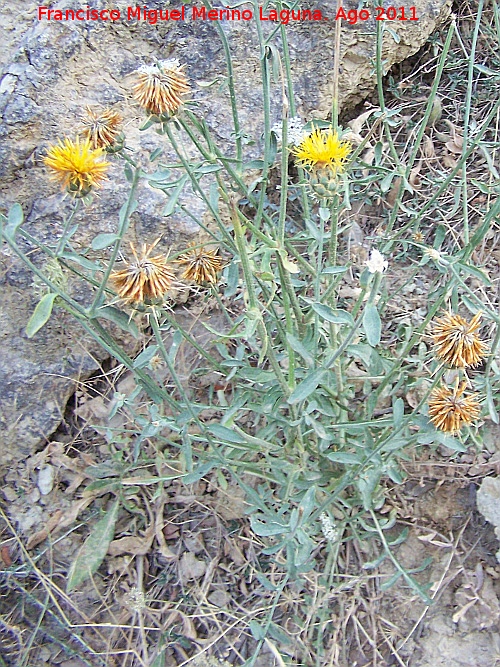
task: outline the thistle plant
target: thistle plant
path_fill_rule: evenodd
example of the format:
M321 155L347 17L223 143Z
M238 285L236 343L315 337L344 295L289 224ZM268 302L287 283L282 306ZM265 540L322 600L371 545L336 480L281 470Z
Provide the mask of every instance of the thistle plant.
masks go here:
M443 178L424 205L410 208L404 193L414 193L409 180L451 43L451 30L444 42L430 98L408 156L395 138L403 120L398 108L385 108L381 76L382 26L378 26L378 61L380 106L366 122L364 141L356 149L339 125L337 96L330 119L309 118L306 127L298 127L286 32L281 30L282 50L270 49L274 35L264 36L257 21L262 67L264 138L260 149L258 186L250 185L227 38L218 25L226 55L234 134L232 152L217 143L195 103L186 100L189 86L184 66L177 60L147 64L137 71L129 94L144 111L144 131L160 133L183 177L169 184L158 180L121 149L111 159L122 160L131 189L122 209L108 262L90 269L68 253L64 235L56 248L44 246L23 229L20 206L14 207L3 227L4 240L51 290L43 308L37 308L30 330L34 334L49 319L54 300L81 322L82 328L132 373L148 407L135 417L135 446L128 455L131 465L142 463L141 444L148 440L157 450L157 458L187 485L211 474L220 485L229 477L244 490L251 529L267 543L263 553L286 571L286 582L315 567L319 549L338 551L341 540L371 536L379 549L379 563L388 557L396 567L392 583L401 577L428 603L426 590L396 563L388 531L395 524L379 512L384 503L381 480L402 483L405 474L400 462L421 445L445 445L451 450L464 452L469 442L479 446L481 422L486 416L498 423L497 402L500 375L492 357L498 345L498 312L486 306L467 284L471 275L487 284L487 276L470 261L500 209L498 200L482 216L461 247L440 249L446 239L433 227L418 233L475 147L467 145L451 177ZM206 241L171 250L168 257L142 239L128 251L122 249L140 180L164 190L173 209L195 217L180 199L181 185L189 183L212 217L211 225L199 224ZM99 186L107 171L103 146L114 141L114 124L92 117L84 139L67 139L49 150L44 162L59 185L80 197ZM214 339L208 348L177 324L169 292L175 281L205 291L223 313L227 326L220 330L205 322ZM403 254L409 267L408 284L425 268L432 274L432 288L425 313L402 327L390 320L391 291L387 287ZM395 186L395 200L381 213L381 233L370 230L366 259L358 265L351 261L345 242L353 201L373 204ZM17 234L38 247L50 259L56 258L92 287L93 300L82 306L31 262L16 241ZM178 367L175 352L181 341L202 359L192 378L215 372L218 384L200 395L189 390ZM153 335L135 358L119 345L105 322L110 321L138 336L137 319L145 314ZM271 109L271 67L282 74L283 109ZM162 486L164 479L148 461L149 474L134 479L134 485ZM158 382L148 363L158 357L169 371L166 383ZM270 203L271 179L280 180L279 203ZM464 375L455 385L447 381L447 365ZM287 206L293 193L301 211L292 217ZM470 371L485 359L483 381ZM418 402L409 405L408 388L418 389ZM281 113L280 129L272 131L271 116ZM457 314L437 317L450 304ZM341 291L349 279L353 286L347 296ZM109 492L123 498L120 483ZM187 159L186 136L195 157ZM489 112L490 121L500 108L500 101ZM328 563L332 574L337 566L333 557ZM478 336L482 321L485 325L484 340ZM116 433L107 435L111 450ZM434 237L432 248L423 241ZM204 418L208 410L217 420Z

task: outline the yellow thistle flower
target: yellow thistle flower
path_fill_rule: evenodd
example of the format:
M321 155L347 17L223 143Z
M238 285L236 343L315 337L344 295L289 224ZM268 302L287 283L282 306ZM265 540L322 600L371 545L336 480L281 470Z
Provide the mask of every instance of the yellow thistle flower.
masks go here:
M60 183L62 190L66 189L81 196L88 193L92 187L98 187L101 181L105 179L109 163L101 159L104 152L103 148L92 149L89 138L81 140L77 137L74 141L67 138L55 145L51 146L43 160L45 165L52 171L51 179Z
M218 253L218 249L212 250L208 250L203 247L199 248L191 248L181 255L176 261L180 264L186 265L186 269L182 275L184 279L192 281L200 285L207 283L215 284L217 281L217 275L222 267L222 261Z
M428 412L430 420L435 427L447 433L458 433L463 425L469 425L480 416L480 405L477 399L478 394L476 393L465 396L466 380L459 387L457 379L456 386L452 389L443 385L433 390L430 395L428 403L429 408Z
M418 231L412 234L412 240L418 243L423 243L425 238L423 233L419 231Z
M110 109L105 109L100 113L96 113L91 107L86 107L86 116L83 120L83 127L81 133L85 138L89 139L93 148L105 148L114 144L119 132L119 126L123 119L119 113Z
M435 321L432 334L434 343L434 352L436 357L452 368L464 368L477 366L481 363L487 351L486 344L478 337L477 332L480 327L481 312L478 312L469 322L459 315L448 313Z
M131 242L130 246L135 260L128 263L125 269L111 272L110 279L115 288L120 299L128 303L142 303L162 298L169 289L174 279L174 275L168 265L166 256L160 256L150 257L150 254L160 240L159 238L150 246L143 244L139 255Z
M182 96L188 92L189 88L184 70L185 65L180 65L178 59L171 59L149 66L142 66L136 73L136 81L133 88L134 99L150 114L159 115L166 113L175 113L182 104Z
M315 128L312 133L305 137L299 145L293 150L297 163L301 166L312 169L323 169L327 167L331 169L335 174L344 172L345 163L351 150L351 142L340 140L337 133L330 128L323 130Z

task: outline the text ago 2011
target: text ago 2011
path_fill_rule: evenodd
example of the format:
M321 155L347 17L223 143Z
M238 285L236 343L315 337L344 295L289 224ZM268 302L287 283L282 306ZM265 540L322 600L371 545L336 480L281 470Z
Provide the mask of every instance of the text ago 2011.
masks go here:
M380 6L373 8L374 15L367 8L359 9L350 9L346 11L342 6L338 9L335 16L335 20L344 20L353 25L361 21L368 21L372 16L378 21L415 21L419 20L417 15L415 6L407 7L402 6L398 7L393 6L387 7Z

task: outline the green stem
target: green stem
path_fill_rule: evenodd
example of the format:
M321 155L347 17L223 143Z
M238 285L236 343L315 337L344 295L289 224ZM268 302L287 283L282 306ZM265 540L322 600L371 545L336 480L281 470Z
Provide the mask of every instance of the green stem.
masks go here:
M330 206L330 229L329 252L329 261L331 266L337 266L338 237L339 208L339 202L338 195L335 195Z
M297 327L300 335L304 335L305 331L304 316L294 288L291 281L290 273L283 264L279 254L277 257L277 263L282 287L289 297L290 301L295 317L297 323Z
M118 237L113 247L107 268L105 272L101 283L97 291L92 304L88 312L89 318L94 318L99 307L100 307L103 294L105 290L119 252L121 244L129 226L130 218L136 204L135 196L140 178L141 172L139 168L135 168L130 192L126 204L125 210L122 215L120 211L120 221L118 231Z
M257 325L257 330L262 341L266 356L286 397L288 397L291 392L275 354L266 328L262 318L262 314L260 310L254 284L253 274L247 253L245 236L239 219L238 212L234 204L233 205L232 217L235 239L240 257L244 279L244 284L247 289L249 310L248 315L256 319Z
M382 543L385 552L388 556L396 569L410 586L418 593L426 605L431 605L433 601L428 596L423 589L413 577L411 577L394 556L385 537L384 533L380 526L380 524L373 510L369 510L374 522L376 530Z
M184 339L204 358L211 364L211 366L224 375L227 373L227 369L225 369L215 360L213 355L208 352L201 346L197 342L193 337L178 324L174 317L171 316L168 311L164 310L162 313L163 318L177 331L179 331Z
M168 392L156 384L152 378L142 369L135 368L133 360L123 351L104 327L94 318L91 324L87 319L77 318L81 325L92 337L98 341L100 345L135 375L139 379L142 386L148 394L156 403L158 399L166 401L172 409L178 412L179 408L177 403L168 393Z
M468 76L465 108L463 126L463 134L462 157L466 151L468 143L469 122L470 120L472 94L474 82L474 71L477 42L479 33L484 0L479 0L476 11L475 26L472 40L471 51L468 60ZM464 159L462 174L462 207L464 228L464 244L467 245L469 241L469 227L467 183L467 163Z
M235 81L231 55L227 38L223 29L219 21L215 21L215 26L222 44L226 62L228 87L230 96L231 107L233 119L234 132L236 148L236 159L241 165L242 157L242 142L241 133L235 88ZM202 0L206 8L211 8L211 3L206 0Z
M78 314L83 317L87 316L86 310L77 302L75 301L65 293L42 272L39 268L35 266L19 248L15 242L11 241L8 237L4 236L5 239L10 247L23 263L49 287L53 293L57 294L65 303L68 311L75 315Z
M262 81L263 99L264 127L264 150L261 187L256 214L254 220L255 227L259 225L263 215L264 204L266 199L266 186L268 182L268 177L270 165L270 132L271 128L270 119L270 74L268 64L268 47L264 39L261 22L258 17L259 13L259 5L257 0L254 0L254 12L257 34L260 47L260 64Z
M75 216L81 205L81 199L76 199L72 210L65 222L62 234L59 240L55 253L56 257L60 256L64 250L67 241L66 236L70 226Z
M334 77L333 86L332 109L332 120L333 130L336 134L338 131L339 103L339 88L340 66L341 27L341 20L337 20L335 23L335 36L334 59ZM337 14L342 5L342 0L337 0Z

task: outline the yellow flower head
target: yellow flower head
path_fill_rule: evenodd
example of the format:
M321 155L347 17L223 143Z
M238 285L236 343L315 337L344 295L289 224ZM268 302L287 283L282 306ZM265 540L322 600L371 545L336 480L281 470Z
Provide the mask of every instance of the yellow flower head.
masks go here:
M120 298L126 303L142 303L162 298L171 286L174 276L168 265L166 256L160 256L150 257L150 254L160 240L159 238L149 247L144 243L139 255L132 243L130 244L134 260L128 263L123 270L111 272L110 278Z
M96 113L91 107L86 107L86 116L83 120L83 127L81 132L84 137L90 140L91 144L94 149L101 148L105 148L114 144L119 132L119 126L122 121L120 114L110 109L105 109L100 113Z
M305 137L299 145L293 150L297 163L301 166L312 169L323 169L327 167L331 169L335 174L343 172L347 158L351 150L351 142L340 140L337 133L330 128L323 130L315 128L312 133Z
M481 363L487 351L486 345L479 337L477 332L480 327L481 312L478 312L469 322L459 315L448 313L435 321L433 329L434 352L436 357L452 368L464 368L477 366Z
M43 160L45 165L51 170L51 179L61 184L63 190L67 189L72 192L81 195L87 194L92 187L98 187L101 181L105 179L109 163L101 159L104 152L103 148L92 149L89 138L81 140L77 137L74 141L68 138L63 141L59 140L58 144L51 146Z
M203 247L199 248L191 248L181 255L177 260L178 263L187 266L182 276L184 279L192 281L200 285L207 283L217 284L217 275L222 267L222 262L217 249L212 250L208 250Z
M189 88L184 70L185 65L180 65L178 59L172 59L159 62L150 66L142 66L136 73L136 78L133 90L134 99L150 114L159 115L166 113L175 113L183 103L182 96L188 92Z
M454 388L450 388L443 385L432 390L428 402L429 408L428 412L430 420L436 428L448 433L458 433L463 425L471 424L480 414L480 405L477 399L478 394L476 393L464 396L466 385L466 380L459 387L458 380Z

